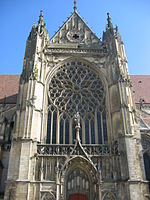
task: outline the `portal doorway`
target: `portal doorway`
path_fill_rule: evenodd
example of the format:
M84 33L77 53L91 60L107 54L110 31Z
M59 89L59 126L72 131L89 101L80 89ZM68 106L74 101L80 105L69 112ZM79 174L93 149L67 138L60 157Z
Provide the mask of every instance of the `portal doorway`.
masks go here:
M88 200L88 199L87 195L81 194L72 194L69 196L69 200Z
M84 171L80 168L76 168L74 169L68 174L67 181L67 200L88 200L89 198L91 188L90 187L90 183L89 178L86 172Z
M65 199L68 200L97 200L101 198L100 195L100 186L98 178L97 180L99 173L98 175L95 169L92 165L92 164L88 162L88 161L81 157L77 157L73 159L72 159L67 163L66 168L66 173L64 170L62 182L62 187L61 191L63 196L63 192L66 196ZM65 187L63 187L63 182L65 179L65 184L64 182Z

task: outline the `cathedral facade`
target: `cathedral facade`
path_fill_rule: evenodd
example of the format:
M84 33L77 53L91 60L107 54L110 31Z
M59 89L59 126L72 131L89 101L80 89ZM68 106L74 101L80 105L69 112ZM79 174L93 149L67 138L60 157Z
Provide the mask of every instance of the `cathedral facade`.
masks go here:
M27 40L23 67L19 82L19 88L16 105L4 103L1 107L0 123L1 155L1 164L0 168L1 184L1 191L5 191L4 200L104 200L145 200L150 198L148 181L150 180L149 168L150 156L149 148L150 146L150 129L140 117L149 115L149 105L145 106L144 99L140 98L137 107L135 104L131 80L128 70L127 62L124 45L119 32L118 27L114 28L109 14L108 15L106 31L104 31L102 41L97 37L82 19L77 12L75 3L73 13L50 40L43 19L43 12L41 12L37 26L34 24ZM3 162L9 166L3 166Z

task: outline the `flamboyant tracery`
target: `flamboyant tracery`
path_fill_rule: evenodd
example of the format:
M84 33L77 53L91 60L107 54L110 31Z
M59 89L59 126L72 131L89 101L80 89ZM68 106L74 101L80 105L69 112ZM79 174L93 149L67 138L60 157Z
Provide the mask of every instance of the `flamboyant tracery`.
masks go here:
M74 143L75 139L75 132L73 120L73 117L77 111L80 113L81 119L81 131L80 136L82 143L89 144L101 144L107 142L107 129L106 120L105 97L104 86L98 74L87 64L81 62L73 61L62 65L52 78L50 83L48 93L49 99L47 127L47 143L53 144L57 143L64 144L70 144Z

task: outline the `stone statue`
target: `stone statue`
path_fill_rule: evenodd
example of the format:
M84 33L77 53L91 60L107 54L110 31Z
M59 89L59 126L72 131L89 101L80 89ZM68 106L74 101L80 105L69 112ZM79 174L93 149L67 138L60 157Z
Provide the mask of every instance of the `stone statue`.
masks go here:
M78 111L74 116L74 120L76 132L76 141L78 141L79 143L80 139L79 131L80 129L80 115Z
M80 115L78 111L74 116L75 128L78 128L76 127L80 128Z

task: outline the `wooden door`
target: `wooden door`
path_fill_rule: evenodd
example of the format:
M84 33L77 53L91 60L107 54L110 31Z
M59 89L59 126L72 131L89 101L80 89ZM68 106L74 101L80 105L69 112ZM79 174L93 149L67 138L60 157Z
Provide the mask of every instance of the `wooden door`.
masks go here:
M81 194L73 194L69 196L69 200L88 200L88 199L87 195Z

